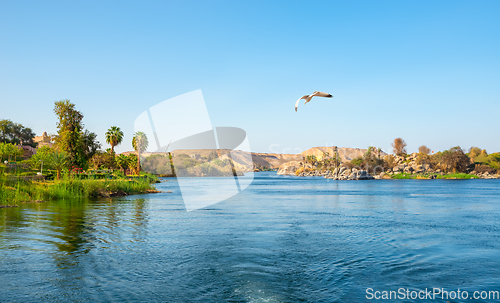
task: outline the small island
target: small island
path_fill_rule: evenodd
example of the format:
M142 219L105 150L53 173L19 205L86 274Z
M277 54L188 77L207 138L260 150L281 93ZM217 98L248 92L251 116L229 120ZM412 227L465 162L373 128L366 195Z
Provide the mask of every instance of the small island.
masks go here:
M467 153L459 146L440 152L434 153L424 145L419 147L419 152L408 154L406 150L406 142L401 138L396 138L392 144L394 154L387 154L379 148L371 147L364 149L317 147L308 150L299 155L300 160L294 160L281 164L278 170L279 175L292 175L301 177L320 176L336 180L363 180L386 179L495 179L500 178L500 153L488 154L483 148L471 147Z

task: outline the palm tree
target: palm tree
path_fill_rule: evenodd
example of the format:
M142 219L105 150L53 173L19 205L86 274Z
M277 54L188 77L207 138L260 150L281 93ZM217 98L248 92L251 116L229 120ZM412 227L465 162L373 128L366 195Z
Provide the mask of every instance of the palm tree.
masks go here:
M59 180L61 176L61 171L66 164L68 157L67 153L63 152L59 152L55 151L51 156L51 163L55 170L56 168L57 172L57 179Z
M146 134L143 132L139 131L135 133L132 141L132 145L134 149L137 153L137 175L139 175L140 169L140 153L146 150L148 146L148 140Z
M129 166L129 157L125 155L121 154L116 157L116 164L119 165L117 166L123 170L124 175L126 175L126 168L130 167Z
M111 154L114 154L114 147L120 144L121 144L124 135L120 128L116 126L112 126L105 134L106 138L106 142L111 145Z
M137 159L136 161L137 156L134 154L130 154L127 158L127 164L130 171L136 170L137 168Z

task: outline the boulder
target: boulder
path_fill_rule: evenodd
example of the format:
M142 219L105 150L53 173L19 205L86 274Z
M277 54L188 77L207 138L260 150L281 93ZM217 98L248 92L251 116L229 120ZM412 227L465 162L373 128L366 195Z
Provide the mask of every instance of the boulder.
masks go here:
M416 173L423 173L425 171L425 167L422 165L415 165L413 166L412 167L412 168L415 174Z
M283 163L279 168L277 174L280 175L294 175L297 170L298 169L303 166L301 161L291 161L289 162Z
M352 173L349 175L347 179L350 180L371 180L375 179L373 176L366 171L364 170L355 170L353 169Z
M409 173L410 173L410 174L414 172L414 169L412 167L408 166L407 165L404 169L404 172Z

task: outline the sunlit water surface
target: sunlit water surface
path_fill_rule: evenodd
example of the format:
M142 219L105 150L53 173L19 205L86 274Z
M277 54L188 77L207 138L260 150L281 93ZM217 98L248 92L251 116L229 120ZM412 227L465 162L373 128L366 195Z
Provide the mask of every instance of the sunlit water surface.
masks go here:
M201 210L186 213L180 191L175 180L158 184L163 193L93 201L62 201L34 204L24 204L18 208L0 209L0 302L77 301L104 301L213 302L222 301L245 302L366 302L366 288L382 291L408 288L414 290L437 287L452 290L500 290L500 180L414 180L336 181L319 178L302 178L278 176L274 173L257 173L251 186L237 196ZM191 186L198 186L202 180L194 178Z

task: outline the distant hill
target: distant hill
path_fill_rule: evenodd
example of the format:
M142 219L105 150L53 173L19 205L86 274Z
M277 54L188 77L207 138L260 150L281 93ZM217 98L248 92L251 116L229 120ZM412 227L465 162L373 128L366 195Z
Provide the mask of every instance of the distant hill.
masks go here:
M245 151L235 150L232 151L232 155L233 161L237 162L238 168L248 171L253 169L267 167L265 168L277 169L282 164L290 161L297 160L299 161L310 155L313 155L321 161L326 154L330 157L333 157L335 152L334 147L314 147L298 154L260 153L252 152L250 161L250 153ZM194 149L190 150L174 150L172 153L173 156L184 154L189 156L194 159L201 160L208 158L212 152L218 153L222 159L227 158L227 154L232 150L224 149L217 150L209 149ZM367 149L340 147L338 149L339 156L343 162L347 162L357 157L363 156ZM165 155L165 153L146 153L141 154L142 156L147 157L158 154ZM121 153L126 155L134 152L134 151ZM388 154L382 151L381 156L387 155Z

